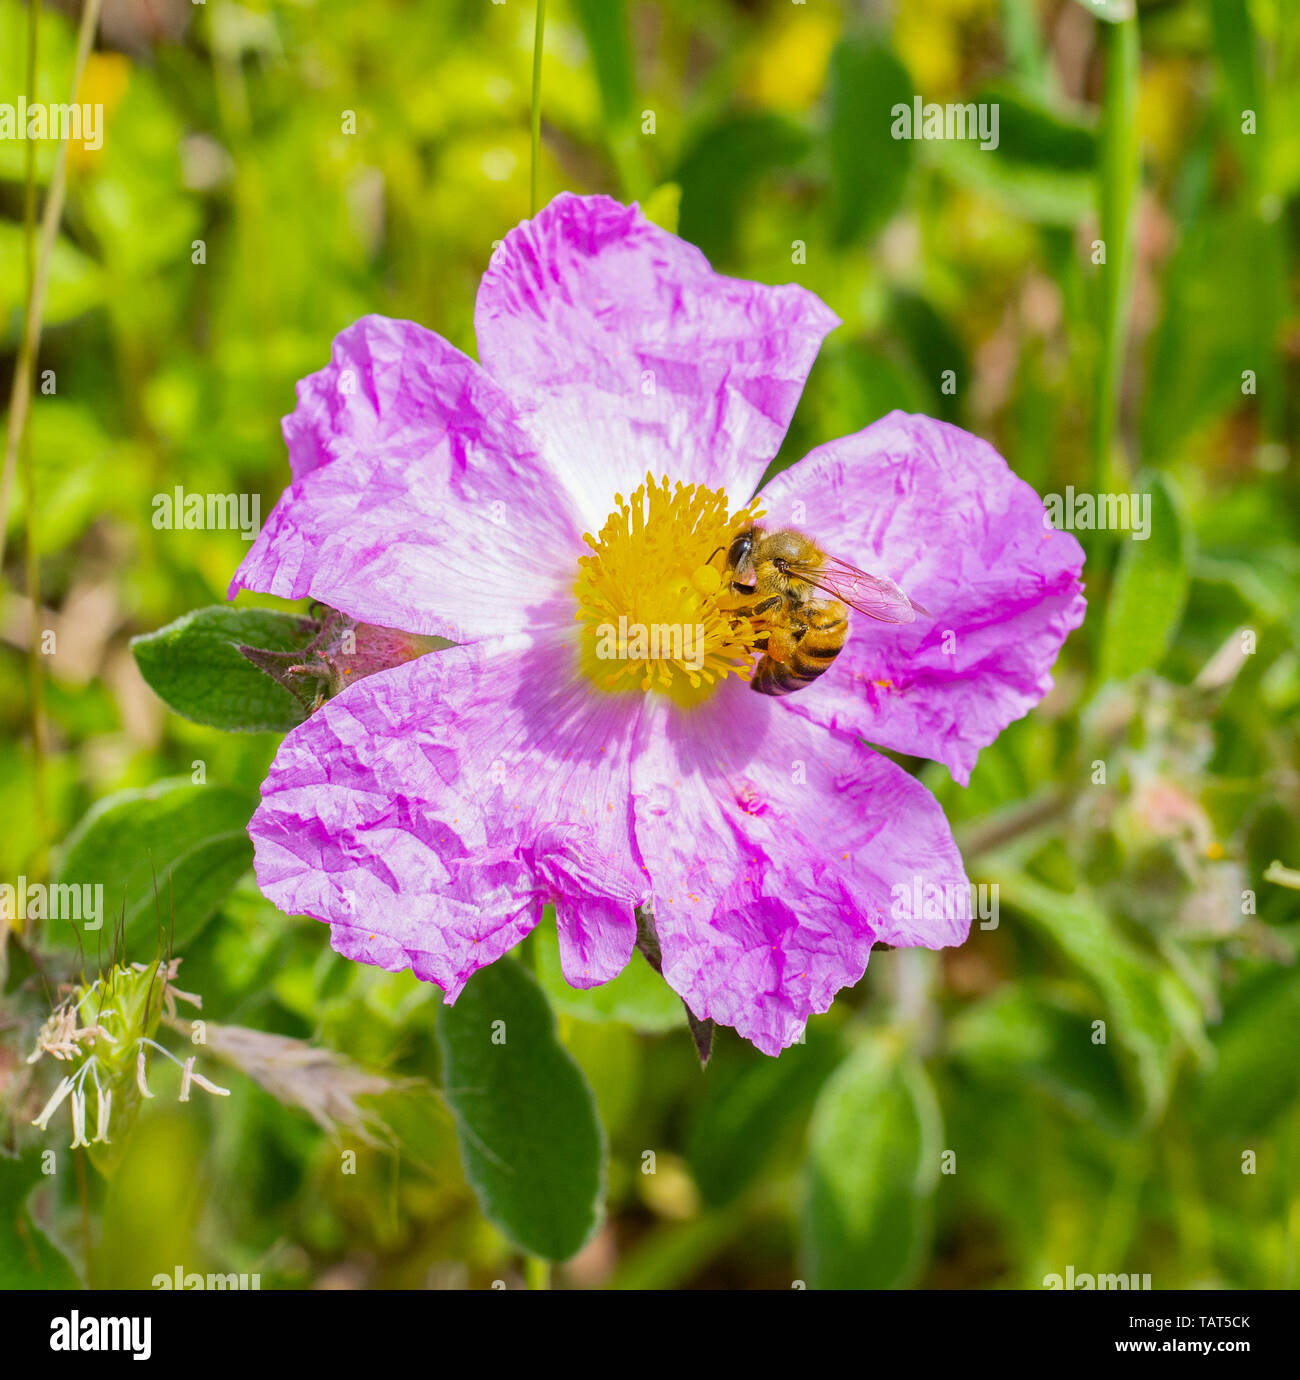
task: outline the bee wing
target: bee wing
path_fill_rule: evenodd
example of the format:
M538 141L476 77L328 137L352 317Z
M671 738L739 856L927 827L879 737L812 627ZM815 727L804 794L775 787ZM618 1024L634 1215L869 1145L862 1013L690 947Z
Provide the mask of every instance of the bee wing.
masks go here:
M897 584L887 577L872 575L835 556L828 556L818 569L811 571L798 570L799 577L815 587L824 591L856 610L879 621L897 624L910 623L926 611L913 603Z

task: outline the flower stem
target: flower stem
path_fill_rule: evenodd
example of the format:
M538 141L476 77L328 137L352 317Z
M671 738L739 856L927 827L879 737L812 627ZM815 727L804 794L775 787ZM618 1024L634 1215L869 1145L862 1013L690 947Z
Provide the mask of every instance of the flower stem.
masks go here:
M525 1277L528 1288L532 1290L549 1290L551 1286L551 1266L550 1262L540 1258L529 1256L525 1258Z
M35 168L36 142L29 139L26 146L24 213L25 282L24 313L29 309L35 274L35 239L36 209ZM40 0L30 0L28 17L27 98L29 108L34 104L36 96L36 74L38 59L38 35L40 15Z
M4 442L4 471L0 478L0 564L4 559L4 534L7 526L11 487L18 458L18 444L28 420L28 408L32 398L32 377L36 367L36 354L40 347L40 317L46 303L46 289L50 280L50 262L54 254L54 242L63 213L63 194L68 184L68 146L73 133L69 123L68 132L59 148L40 226L40 252L36 259L36 275L27 309L23 315L22 334L10 397L10 416ZM87 0L81 11L81 25L77 33L77 59L72 74L72 94L68 99L75 102L99 20L99 0Z
M35 361L40 342L42 314L55 242L61 217L66 186L67 162L71 132L69 123L66 136L60 146L46 196L33 287L25 314L17 362L14 370L0 484L0 565L3 561L10 494L20 442L24 432L30 403ZM69 101L75 101L99 19L101 0L84 0Z
M40 587L37 536L37 497L30 431L25 427L19 441L19 458L24 496L25 530L25 587L31 610L28 634L28 677L31 715L33 820L36 846L31 866L35 877L44 878L47 862L46 762L48 750L44 673L39 632ZM26 148L24 208L24 319L29 318L36 285L36 142L28 141ZM40 0L29 0L27 68L26 80L28 109L35 105L40 11Z
M1112 453L1127 340L1135 242L1135 212L1140 180L1140 154L1137 126L1140 68L1140 48L1137 17L1114 24L1101 24L1106 52L1106 71L1101 116L1099 233L1107 251L1101 314L1101 357L1098 378L1093 442L1095 483L1100 492L1110 489Z
M530 214L536 214L538 207L538 184L541 114L541 82L543 42L545 23L546 0L537 0L534 42L531 117L530 209Z

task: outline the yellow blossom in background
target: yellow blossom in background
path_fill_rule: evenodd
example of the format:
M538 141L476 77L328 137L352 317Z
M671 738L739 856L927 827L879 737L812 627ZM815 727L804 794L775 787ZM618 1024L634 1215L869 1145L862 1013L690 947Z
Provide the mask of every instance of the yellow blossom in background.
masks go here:
M1138 114L1139 133L1145 152L1159 165L1171 164L1186 141L1188 133L1187 110L1193 106L1196 94L1192 85L1193 65L1188 59L1178 56L1151 58L1144 68L1141 81Z
M747 93L757 105L786 112L803 110L814 100L823 86L831 50L837 37L838 23L831 14L794 7L791 14L782 18L754 44L750 60Z
M76 170L87 170L94 167L103 150L103 141L107 139L107 126L125 96L131 75L131 63L129 57L119 53L92 53L88 57L76 97L77 104L102 107L101 141L98 149L87 148L84 141L72 140L69 144L69 167Z
M930 99L942 99L957 93L962 86L963 56L971 51L970 35L983 26L997 22L999 8L997 0L910 0L898 7L893 36L895 51L909 71L919 92Z

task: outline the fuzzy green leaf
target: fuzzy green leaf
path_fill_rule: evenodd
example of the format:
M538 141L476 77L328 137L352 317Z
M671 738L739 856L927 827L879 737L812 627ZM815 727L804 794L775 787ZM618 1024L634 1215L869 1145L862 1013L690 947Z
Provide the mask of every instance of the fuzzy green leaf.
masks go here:
M1156 666L1162 659L1177 630L1188 595L1188 556L1180 519L1167 483L1157 474L1137 486L1151 495L1149 536L1143 540L1125 539L1106 615L1101 660L1101 679L1123 679Z
M541 989L518 964L503 958L476 973L455 1003L439 1012L438 1042L442 1057L444 1093L455 1116L464 1169L484 1212L522 1250L545 1259L564 1260L575 1254L593 1233L603 1213L605 1144L593 1094L578 1066L558 1040L554 1018Z
M900 203L913 157L913 141L892 137L892 111L896 105L911 106L914 91L906 69L888 48L873 38L855 37L840 41L832 55L830 67L830 125L828 143L831 167L831 203L835 240L842 245L871 234L888 220Z
M876 1035L854 1052L827 1082L817 1101L809 1134L809 1191L802 1229L804 1266L811 1288L901 1288L913 1283L922 1263L930 1227L930 1203L940 1168L941 1120L933 1094L919 1066L904 1056L891 1039Z
M235 732L286 731L302 721L306 712L294 696L258 668L239 651L241 644L280 653L305 647L315 630L311 620L272 610L238 610L215 605L192 612L160 630L133 639L131 647L145 682L177 713L197 723Z
M102 885L102 925L92 930L85 920L47 919L46 933L50 942L81 946L88 961L111 961L115 929L125 913L125 959L145 962L157 954L160 937L179 951L197 934L252 863L253 849L246 828L257 802L252 794L219 785L197 785L182 779L159 782L149 788L123 791L102 800L84 818L66 843L57 882L66 885Z

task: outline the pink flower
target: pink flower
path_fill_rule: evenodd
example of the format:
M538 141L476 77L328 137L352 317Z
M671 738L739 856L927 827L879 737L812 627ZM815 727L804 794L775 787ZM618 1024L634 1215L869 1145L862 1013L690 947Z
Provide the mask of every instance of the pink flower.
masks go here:
M757 499L765 529L796 526L833 554L896 582L933 616L895 626L855 616L845 649L818 680L777 699L749 688L755 631L715 571L787 427L821 340L838 319L806 289L753 284L716 275L699 251L609 198L563 195L508 235L481 282L475 316L481 367L421 326L368 316L338 336L329 366L304 380L284 429L294 477L231 585L294 599L312 597L360 621L460 643L352 683L283 740L251 825L260 888L281 909L325 920L339 953L437 983L452 1002L473 972L513 948L555 903L564 975L575 988L606 983L629 962L637 935L635 907L653 906L665 977L698 1018L719 1021L775 1054L863 973L873 943L938 947L962 942L970 922L964 908L918 909L910 898L968 885L941 808L916 779L859 740L942 761L964 785L980 749L1043 696L1061 643L1083 617L1080 546L1045 524L1043 503L986 443L947 424L897 413L815 451L767 485ZM598 657L599 638L618 617L705 629L702 655L618 664Z

